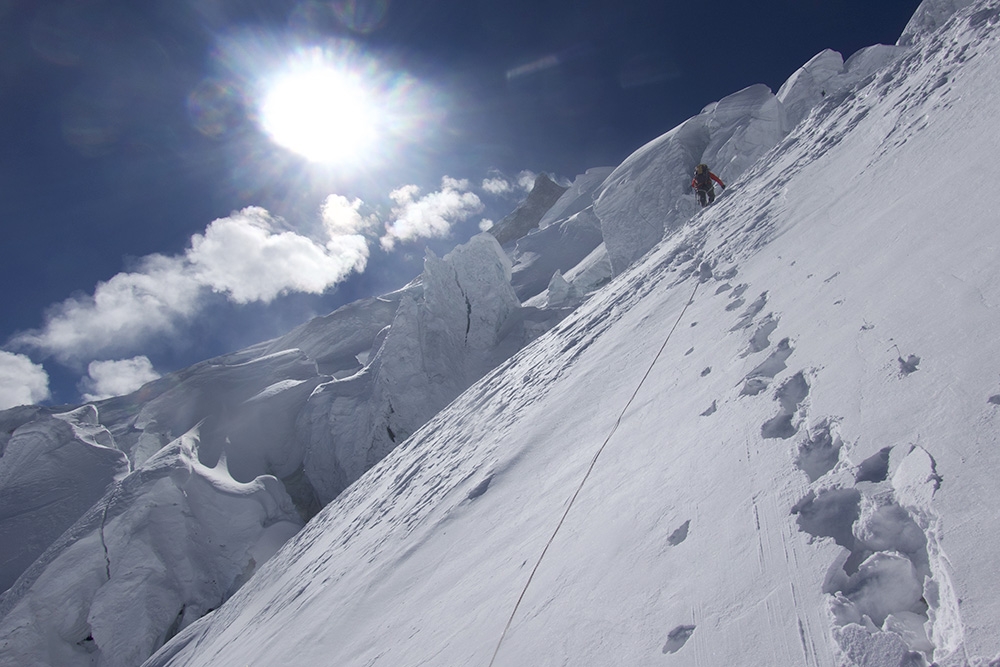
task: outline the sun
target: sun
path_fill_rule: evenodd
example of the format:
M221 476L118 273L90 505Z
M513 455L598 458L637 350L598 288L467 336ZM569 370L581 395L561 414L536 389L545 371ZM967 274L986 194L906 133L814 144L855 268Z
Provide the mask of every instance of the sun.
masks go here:
M357 74L330 64L314 62L288 71L276 77L266 91L260 109L262 126L275 142L313 162L322 163L349 163L362 157L365 152L371 149L377 138L377 106L373 103L361 77Z

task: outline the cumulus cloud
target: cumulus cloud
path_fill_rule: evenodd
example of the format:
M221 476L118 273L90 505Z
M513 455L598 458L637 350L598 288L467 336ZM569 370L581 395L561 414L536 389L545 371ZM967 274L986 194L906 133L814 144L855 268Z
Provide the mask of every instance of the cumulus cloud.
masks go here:
M98 283L93 294L73 297L51 308L47 314L45 326L40 330L26 332L14 337L13 344L40 349L65 363L96 355L104 349L129 349L152 335L171 332L179 321L194 315L198 308L198 296L202 284L190 273L184 259L153 255L141 260L137 271L117 274L107 281Z
M132 359L100 361L92 361L88 367L88 376L81 380L79 387L84 401L95 401L128 394L138 389L144 384L162 377L154 369L150 360L144 356L137 356Z
M37 403L50 397L48 382L48 375L42 366L34 363L27 356L8 352L0 350L0 409L5 409L17 406Z
M500 195L509 193L515 188L507 179L502 176L492 176L483 180L482 185L483 190L492 195Z
M43 328L22 333L11 340L14 345L39 349L65 363L136 350L152 336L170 333L181 323L199 314L207 288L227 296L230 301L243 304L255 301L269 302L281 294L296 292L319 294L354 273L364 271L369 257L368 241L358 231L371 228L371 220L359 215L361 203L332 195L321 210L327 237L318 241L291 231L279 231L280 222L262 208L251 207L212 222L202 234L195 234L183 256L150 255L140 260L134 271L120 273L97 285L92 295L75 296L49 309Z
M334 236L325 246L293 232L276 232L273 218L262 208L253 207L211 223L204 234L193 235L186 257L198 281L216 291L224 293L234 302L245 303L256 301L270 302L279 295L291 292L321 293L330 286L340 282L354 271L364 271L368 257L368 247L364 237L357 235Z
M372 230L377 224L377 219L373 216L362 216L360 212L363 202L359 199L350 200L340 195L333 194L328 196L321 208L321 213L324 226L330 237L361 234Z
M522 170L515 176L511 178L496 170L492 170L482 182L481 186L483 191L494 196L518 195L522 192L530 192L533 186L538 174L530 170Z
M493 220L484 218L479 222L479 228L481 232L485 232L494 227L495 224Z
M517 181L520 188L527 192L530 192L538 175L537 173L529 170L522 170L517 177Z
M390 192L390 197L395 203L392 213L393 220L386 225L385 232L380 241L383 248L391 251L397 242L425 238L443 238L449 235L454 224L462 222L485 208L477 195L468 191L470 187L469 181L446 177L442 179L441 189L420 197L420 189L412 184Z

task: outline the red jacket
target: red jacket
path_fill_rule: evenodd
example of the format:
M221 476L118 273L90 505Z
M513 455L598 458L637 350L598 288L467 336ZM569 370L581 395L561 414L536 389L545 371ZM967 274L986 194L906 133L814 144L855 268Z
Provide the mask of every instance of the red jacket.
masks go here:
M718 183L724 190L726 186L719 177L710 171L709 170L709 175L711 179ZM695 178L692 178L691 187L695 189L698 189L696 176Z

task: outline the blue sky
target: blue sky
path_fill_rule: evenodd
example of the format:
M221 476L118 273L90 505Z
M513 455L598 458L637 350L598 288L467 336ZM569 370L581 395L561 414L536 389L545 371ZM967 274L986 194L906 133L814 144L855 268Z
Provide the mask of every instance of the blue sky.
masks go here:
M126 391L138 382L276 335L354 299L395 289L419 274L427 246L440 254L514 208L532 175L543 171L565 180L591 167L611 165L715 100L757 82L776 89L796 69L824 47L849 55L865 45L895 42L918 1L874 3L857 0L687 3L631 0L148 0L0 0L0 220L3 237L0 408L23 401L64 403ZM303 75L306 89L329 86L308 78L315 70L335 72L348 85L335 100L294 99L288 82ZM320 125L344 130L325 139L304 120L286 117L303 107L321 110ZM345 99L367 101L350 116ZM291 111L272 111L291 98Z

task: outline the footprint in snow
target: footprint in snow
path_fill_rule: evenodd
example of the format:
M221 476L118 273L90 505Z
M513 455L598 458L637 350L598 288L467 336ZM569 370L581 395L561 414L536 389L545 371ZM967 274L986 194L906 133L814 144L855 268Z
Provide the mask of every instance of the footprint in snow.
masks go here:
M922 360L918 355L909 354L905 360L901 351L898 346L894 343L890 349L890 350L894 348L897 352L897 360L900 366L900 374L902 378L918 370L918 366Z
M884 447L880 451L864 460L859 466L855 474L855 483L870 482L876 483L885 481L888 476L889 464L892 447Z
M755 396L762 392L776 375L787 368L785 363L794 350L789 339L786 338L779 342L776 348L771 355L749 373L745 378L745 382L740 395Z
M901 373L904 376L908 375L918 370L918 366L921 360L917 355L909 355L905 361L901 355L898 359L900 365Z
M690 524L690 520L687 520L667 538L667 542L672 546L676 546L683 542L687 537Z
M798 427L794 422L796 415L809 393L809 385L805 378L804 373L800 371L779 387L775 396L780 408L780 413L760 426L762 437L769 439L788 439L797 433Z
M795 460L796 467L807 475L810 482L814 482L834 468L840 459L840 451L843 445L836 420L828 418L823 420L808 430L806 439L798 445L798 454Z
M768 298L768 293L764 292L752 303L751 303L741 315L739 321L729 331L735 332L750 326L754 319L766 305Z
M763 351L770 346L770 335L778 328L778 319L772 314L768 314L761 322L749 342L747 350L740 357L745 357L751 354Z
M675 653L680 650L691 636L696 628L696 625L679 625L668 633L668 639L662 650L663 654L671 653Z

